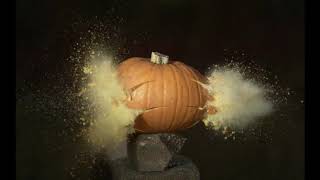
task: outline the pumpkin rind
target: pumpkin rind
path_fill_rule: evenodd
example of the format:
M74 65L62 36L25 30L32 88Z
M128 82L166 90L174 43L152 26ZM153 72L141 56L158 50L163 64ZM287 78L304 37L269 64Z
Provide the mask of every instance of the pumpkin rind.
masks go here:
M205 109L201 109L206 103L208 94L206 89L201 86L198 82L205 83L205 77L201 75L198 71L189 66L177 61L171 61L167 64L157 64L150 62L150 59L146 58L136 58L131 58L118 65L118 73L120 82L128 93L127 105L129 108L142 109L146 110L141 115L136 118L134 126L136 130L147 133L169 132L186 129L199 121L205 113Z

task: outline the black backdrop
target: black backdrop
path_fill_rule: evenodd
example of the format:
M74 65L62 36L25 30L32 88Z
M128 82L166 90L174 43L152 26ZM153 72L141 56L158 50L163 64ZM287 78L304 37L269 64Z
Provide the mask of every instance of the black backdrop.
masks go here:
M255 62L278 76L283 87L288 87L295 92L286 105L282 107L281 112L271 117L273 124L271 131L268 136L272 138L271 142L263 142L256 140L239 142L219 141L205 132L203 127L198 126L188 131L189 140L185 146L182 153L193 159L199 168L202 179L208 180L213 179L303 179L304 175L304 106L300 101L304 99L304 2L300 0L221 1L213 0L193 1L171 0L149 1L145 0L133 1L116 0L104 1L42 1L38 0L28 1L17 0L16 6L16 79L17 89L24 88L23 92L19 92L21 104L17 104L17 117L16 122L17 138L17 179L62 179L65 175L65 169L72 166L72 160L67 161L68 157L73 156L75 145L60 137L56 136L56 132L63 127L62 119L55 119L52 126L47 124L47 120L42 120L42 114L28 113L25 107L31 106L36 100L31 96L34 90L25 84L38 87L57 83L42 76L59 73L63 66L65 58L70 52L72 42L67 38L72 36L69 25L75 22L76 16L85 19L91 19L95 16L113 20L115 24L119 24L119 19L124 22L119 25L125 48L130 51L122 57L135 56L149 57L151 51L155 50L168 55L174 59L181 59L188 64L196 68L203 73L207 67L214 63L221 63L226 52L244 51L251 56ZM48 150L48 144L58 144L65 143L54 151Z

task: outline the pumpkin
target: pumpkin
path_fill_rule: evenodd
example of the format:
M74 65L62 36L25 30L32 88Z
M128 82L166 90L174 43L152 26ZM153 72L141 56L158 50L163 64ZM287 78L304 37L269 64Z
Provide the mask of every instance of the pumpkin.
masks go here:
M135 120L134 129L140 132L149 133L172 132L186 129L194 125L202 119L206 111L205 105L208 98L208 93L206 89L202 87L200 83L206 83L206 78L193 68L179 61L168 61L168 56L158 53L153 52L150 58L132 57L120 63L117 69L119 80L128 97L126 103L129 108L140 109L145 110Z

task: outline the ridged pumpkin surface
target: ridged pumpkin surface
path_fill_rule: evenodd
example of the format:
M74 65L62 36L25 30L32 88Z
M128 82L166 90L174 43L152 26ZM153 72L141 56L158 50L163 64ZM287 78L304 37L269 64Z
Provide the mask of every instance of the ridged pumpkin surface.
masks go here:
M131 108L146 110L135 120L135 129L142 132L148 133L169 132L186 129L193 125L203 117L205 110L201 109L205 104L207 100L207 90L195 81L205 83L205 77L201 75L198 71L189 66L177 61L171 61L167 64L157 64L150 62L150 59L146 58L138 58L134 57L126 60L118 66L119 79L124 88L128 93L127 105Z

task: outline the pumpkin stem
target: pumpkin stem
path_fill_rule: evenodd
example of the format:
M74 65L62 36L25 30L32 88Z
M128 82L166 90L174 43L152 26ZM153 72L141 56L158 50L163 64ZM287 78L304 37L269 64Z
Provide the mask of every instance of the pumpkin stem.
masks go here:
M169 57L166 55L156 52L152 52L151 57L151 62L152 62L156 64L167 64L168 62Z

